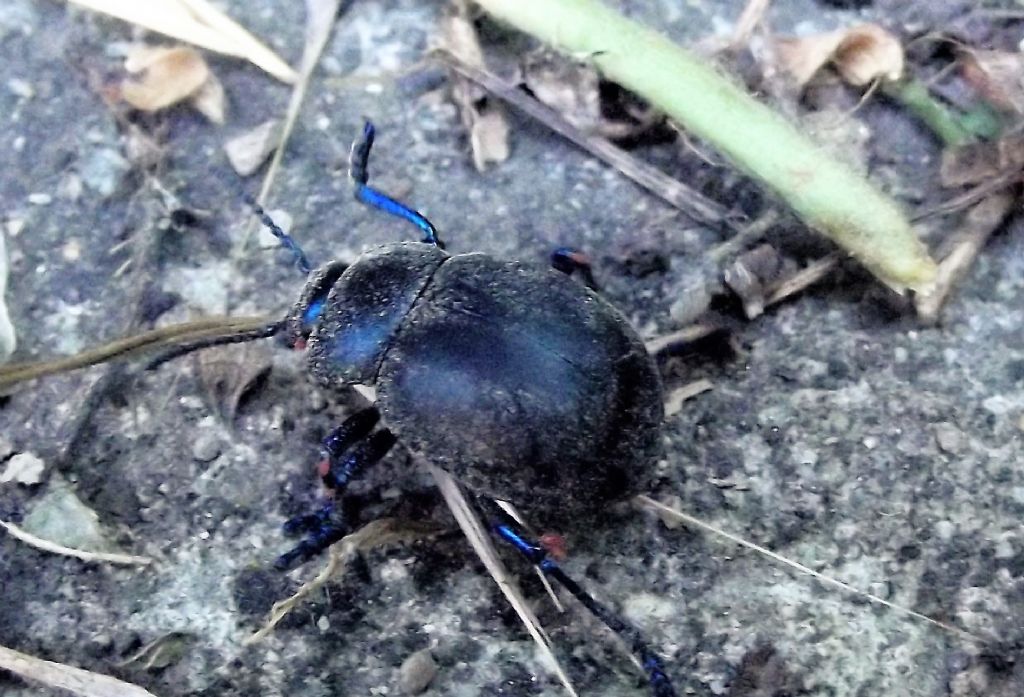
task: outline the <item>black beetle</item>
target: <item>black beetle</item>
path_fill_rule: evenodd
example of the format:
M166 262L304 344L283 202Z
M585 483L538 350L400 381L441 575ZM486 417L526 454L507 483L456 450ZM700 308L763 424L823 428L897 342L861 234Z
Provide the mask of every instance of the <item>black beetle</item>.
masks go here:
M358 200L410 221L424 232L423 242L392 243L366 253L350 266L336 260L313 270L299 246L251 199L253 210L310 277L299 300L285 319L259 330L182 346L157 361L211 345L281 335L292 346L306 349L310 372L324 388L336 390L359 384L376 387L377 406L355 413L325 439L320 473L327 488L339 493L358 472L382 458L398 440L413 453L453 474L471 493L498 535L566 589L629 644L642 663L657 697L676 695L659 659L637 630L585 592L494 500L511 502L545 524L576 524L601 511L608 502L635 493L660 451L660 427L663 415L661 383L655 364L625 318L594 291L568 277L577 269L591 285L589 270L579 254L564 248L552 255L553 269L537 269L478 253L454 255L446 253L433 225L421 214L368 185L367 162L375 131L368 122L352 150L350 169ZM301 543L277 559L276 566L284 570L317 554L352 530L332 500L318 512L293 518L285 524L286 533L307 535Z
M416 242L387 245L363 255L342 273L336 262L317 269L288 319L288 332L293 342L308 339L308 364L313 377L328 390L354 384L374 385L383 422L407 449L448 471L473 492L518 504L543 524L566 523L636 491L639 480L659 453L662 400L658 374L640 339L619 312L593 292L562 273L475 254L449 255L437 247Z

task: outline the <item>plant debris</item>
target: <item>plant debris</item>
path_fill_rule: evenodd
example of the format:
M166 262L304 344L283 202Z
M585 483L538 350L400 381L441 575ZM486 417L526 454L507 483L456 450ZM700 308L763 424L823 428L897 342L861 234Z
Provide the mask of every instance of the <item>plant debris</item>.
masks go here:
M803 37L780 39L777 44L778 55L782 65L793 77L800 86L807 84L823 67L831 63L843 79L851 85L864 86L877 80L896 81L902 77L904 70L904 53L899 38L876 24L862 24L850 28Z
M81 697L155 697L152 693L136 685L118 680L112 677L59 663L45 660L4 647L0 645L0 667L26 680L42 684L55 689L64 690Z
M14 329L5 300L5 296L8 272L8 258L4 233L0 231L0 363L4 363L13 353L16 347L16 338Z
M249 342L234 346L225 346L212 348L195 353L195 362L198 378L210 405L225 423L229 424L233 422L242 399L249 392L268 375L272 367L272 357L267 347L261 344Z
M134 48L125 59L125 70L132 76L125 79L121 85L121 95L131 106L146 111L158 111L187 100L214 123L223 123L225 108L224 91L200 54L188 46L154 46L142 45Z
M196 642L198 637L191 633L179 631L171 631L146 644L126 659L117 664L118 668L137 667L150 671L157 671L168 667L180 661L192 645Z
M961 230L952 244L951 248L939 263L937 278L933 286L928 292L920 294L915 298L915 304L919 317L927 323L934 323L938 321L940 309L953 288L961 280L973 263L993 232L1001 225L1017 200L1017 196L1009 191L1003 191L992 195L976 204L965 216Z
M965 48L962 52L962 72L965 79L990 103L1000 109L1020 115L1024 113L1024 53Z
M248 645L264 639L272 632L276 625L306 598L322 587L334 576L344 570L353 557L358 553L382 546L413 541L436 534L440 530L431 523L405 521L389 518L380 518L369 523L338 541L329 548L328 561L317 576L299 588L291 597L275 603L265 624L255 633L243 642Z
M255 173L277 147L281 131L281 124L279 119L271 119L259 125L228 140L223 147L233 169L241 176L245 177Z
M281 81L288 83L296 82L297 74L279 56L207 0L130 0L67 0L72 4L103 13L190 44L222 54L246 59Z
M464 126L468 132L474 165L478 171L484 171L489 163L501 163L509 157L508 133L509 129L504 110L501 104L489 98L485 90L464 77L456 76L451 82L452 98L458 108ZM456 2L442 23L441 40L442 47L463 62L477 68L484 68L484 56L465 2Z

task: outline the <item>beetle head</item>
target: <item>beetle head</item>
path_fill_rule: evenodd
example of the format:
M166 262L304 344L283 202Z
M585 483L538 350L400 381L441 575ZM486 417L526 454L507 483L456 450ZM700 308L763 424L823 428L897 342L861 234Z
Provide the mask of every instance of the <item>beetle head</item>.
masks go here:
M428 285L434 272L447 257L446 253L434 246L411 242L386 245L366 253L341 273L328 265L321 280L312 279L289 320L289 329L308 330L308 350L311 372L324 385L330 387L356 383L371 383L393 337L416 300Z

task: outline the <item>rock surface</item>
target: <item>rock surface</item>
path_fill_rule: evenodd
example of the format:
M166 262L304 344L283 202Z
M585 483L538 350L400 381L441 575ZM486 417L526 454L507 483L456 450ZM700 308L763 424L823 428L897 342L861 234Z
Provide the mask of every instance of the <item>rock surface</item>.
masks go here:
M565 566L601 599L628 614L663 655L682 694L935 695L1007 697L1024 693L1024 432L1024 231L1018 221L991 242L934 330L894 313L870 280L853 270L737 329L737 355L666 362L667 388L708 377L716 388L684 403L665 425L666 455L653 496L674 497L683 510L813 568L986 638L987 647L819 584L727 542L626 508L611 509L603 527L565 531L571 555ZM161 697L398 695L403 660L429 645L438 669L423 696L564 695L491 580L458 535L369 552L256 646L242 645L274 603L317 573L318 562L283 576L269 564L288 544L278 530L283 519L315 506L318 441L359 402L355 396L318 394L291 353L278 348L270 376L243 401L232 423L218 423L188 358L138 377L105 366L41 381L0 402L0 431L15 451L38 453L51 477L33 488L0 483L0 517L20 522L63 477L121 549L159 559L152 569L102 567L48 555L0 536L0 645L133 680ZM184 108L138 122L167 151L158 187L121 167L141 146L104 103L100 87L119 63L110 48L134 35L129 27L54 3L8 0L0 8L0 63L30 90L1 90L0 211L25 229L8 240L10 314L19 331L19 361L72 352L124 333L146 293L176 293L158 322L176 322L205 312L284 313L303 283L281 251L230 256L246 225L237 177L220 148L226 137L283 114L289 91L241 61L209 58L232 103L229 126L221 130ZM513 116L511 159L481 175L472 166L457 112L435 89L437 71L416 67L434 32L439 2L357 0L342 16L308 96L269 205L294 214L293 234L314 261L354 257L364 246L411 238L413 230L353 202L343 163L364 114L379 127L372 169L375 183L414 202L443 231L450 248L545 264L550 249L568 244L590 251L605 293L647 337L678 328L669 311L691 289L705 253L723 240L721 231L700 229L535 123ZM528 568L508 557L582 696L637 697L648 693L624 652L573 602L559 615ZM858 112L873 134L869 149L877 176L915 201L936 188L937 146L915 124L875 99ZM352 487L351 512L365 520L386 515L453 523L429 481L398 450ZM906 27L942 27L973 3L876 1L869 10L832 10L810 0L772 2L773 28L780 33L823 29L874 17ZM628 11L686 43L728 28L745 3L623 2ZM297 65L303 34L303 3L234 0L220 4ZM159 671L120 665L143 646L176 632L196 639ZM651 240L661 240L670 270L632 277L614 261ZM707 165L681 165L679 148L652 145L640 153L681 178ZM40 694L4 673L0 691L9 697ZM726 197L737 176L719 172ZM805 248L822 245L801 232Z

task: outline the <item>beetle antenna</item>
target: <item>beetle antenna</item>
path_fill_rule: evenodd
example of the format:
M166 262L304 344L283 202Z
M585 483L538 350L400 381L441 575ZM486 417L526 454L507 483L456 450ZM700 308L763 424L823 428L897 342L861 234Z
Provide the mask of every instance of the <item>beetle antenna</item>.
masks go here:
M291 236L286 233L281 227L277 225L260 204L247 193L243 193L243 199L262 223L279 241L283 247L291 252L299 269L307 275L311 272L312 267L304 252Z
M369 186L368 162L375 135L375 128L368 119L364 124L362 136L352 143L349 161L349 174L355 185L355 198L364 204L411 222L423 232L423 242L443 249L444 245L440 239L434 225L422 214L388 195Z
M247 342L271 337L281 332L286 324L282 321L276 321L255 329L239 331L234 333L208 337L177 345L151 359L145 366L145 370L150 371L169 361L190 353L215 346Z

